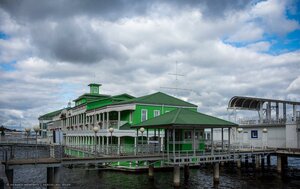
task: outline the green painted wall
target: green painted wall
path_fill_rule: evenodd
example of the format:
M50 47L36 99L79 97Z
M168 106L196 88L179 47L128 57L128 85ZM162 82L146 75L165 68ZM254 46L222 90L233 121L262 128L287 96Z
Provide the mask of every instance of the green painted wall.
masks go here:
M124 111L122 111L121 114L121 121L128 121L129 122L130 115L130 111L128 110Z
M133 124L136 124L141 122L141 113L142 109L146 109L147 111L147 119L153 118L154 116L154 112L155 110L159 110L160 111L160 115L165 113L176 109L178 107L162 106L145 105L141 105L137 104L136 107L135 111L133 113ZM187 108L191 110L197 111L197 108Z

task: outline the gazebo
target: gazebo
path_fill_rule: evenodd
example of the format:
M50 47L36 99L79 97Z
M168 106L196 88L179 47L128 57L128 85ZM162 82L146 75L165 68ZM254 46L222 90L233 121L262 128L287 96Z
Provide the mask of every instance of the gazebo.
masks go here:
M214 129L221 129L221 143L220 147L222 151L226 150L230 151L230 128L239 126L237 124L208 115L197 112L198 111L183 108L179 108L164 114L145 121L135 125L130 128L136 128L138 133L138 129L143 128L147 131L151 129L164 130L164 152L166 152L170 163L176 163L175 159L177 159L181 156L192 156L203 155L206 153L214 154L214 139L213 135ZM204 137L204 129L211 129L210 140L205 143ZM228 128L228 141L226 146L224 140L223 129Z
M230 128L239 126L237 124L211 116L197 112L198 111L185 108L179 108L172 111L137 124L131 127L137 129L137 136L140 129L143 132L145 128L147 132L150 128L159 131L163 129L165 137L164 144L164 153L167 152L166 163L174 166L173 181L175 186L180 186L180 165L184 165L185 177L189 175L189 164L197 164L205 161L210 162L214 162L214 181L219 183L219 162L229 157L231 153L230 149ZM213 155L215 150L213 133L216 128L221 128L221 148L222 154ZM210 149L205 146L204 135L204 129L211 129L210 142ZM228 138L227 149L225 149L223 131L224 127L228 129ZM153 175L153 164L149 166L149 175Z

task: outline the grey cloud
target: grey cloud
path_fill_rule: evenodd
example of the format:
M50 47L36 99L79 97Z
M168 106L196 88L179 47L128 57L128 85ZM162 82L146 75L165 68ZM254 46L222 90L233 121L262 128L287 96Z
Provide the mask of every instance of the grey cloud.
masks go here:
M49 23L45 24L40 23L36 25L32 28L31 39L37 50L41 55L46 55L63 62L82 63L93 63L98 62L104 59L113 59L126 58L124 51L120 45L109 41L97 31L94 31L89 24L76 21L65 20L54 24L56 26L51 26Z
M11 0L0 0L0 5L14 17L21 21L32 21L48 19L53 19L71 17L75 15L84 15L99 16L108 19L117 19L121 17L129 17L137 15L142 15L155 8L157 4L164 3L172 6L177 9L188 8L199 8L203 10L205 15L209 17L223 16L227 11L232 10L242 9L251 3L258 1L256 0L205 0L200 1L198 0L188 0L184 1L178 0L156 0L152 1L144 0L112 0L108 1L96 0L88 0L84 1L80 0L67 0L45 1L25 0L27 1Z
M13 0L2 0L0 3L1 7L8 11L11 15L17 19L22 22L31 21L36 21L48 19L53 19L66 18L71 17L75 15L85 15L98 16L103 17L109 19L116 19L125 16L131 16L135 13L138 14L142 14L146 9L149 1L143 0L134 1L116 0L104 1L100 0L88 0L84 1L78 0L65 0L43 1L29 0L25 1Z

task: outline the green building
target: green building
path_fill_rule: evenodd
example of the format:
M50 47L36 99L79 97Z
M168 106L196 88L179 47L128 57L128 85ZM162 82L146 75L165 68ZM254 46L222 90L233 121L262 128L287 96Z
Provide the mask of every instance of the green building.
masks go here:
M128 94L122 94L114 96L101 94L100 88L100 84L93 83L89 85L90 89L90 93L85 93L74 100L75 106L48 113L39 117L40 125L47 128L48 141L51 143L62 143L71 148L67 153L72 156L82 156L86 155L83 149L90 149L90 151L105 153L113 153L121 155L128 153L137 153L137 146L142 143L154 147L148 150L163 151L164 145L165 134L163 129L154 129L148 128L144 136L130 127L132 126L179 108L188 109L197 112L197 106L193 104L171 96L161 92L154 93L149 95L139 97L135 97ZM186 143L184 150L192 148L188 143L191 139L191 135L187 134L183 136ZM204 130L198 132L199 143L203 143L204 134ZM94 131L95 126L99 129L96 134ZM203 144L199 144L199 148L204 148ZM95 146L96 150L93 149Z

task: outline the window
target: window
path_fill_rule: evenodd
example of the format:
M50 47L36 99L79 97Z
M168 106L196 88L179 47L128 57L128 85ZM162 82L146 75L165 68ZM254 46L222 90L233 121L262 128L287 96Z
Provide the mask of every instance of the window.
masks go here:
M251 138L258 138L258 131L256 130L251 130Z
M160 110L154 110L154 117L156 117L160 115Z
M184 134L184 138L185 140L189 140L192 139L192 132L190 131L185 131Z
M141 120L142 122L147 120L147 110L143 109L141 111Z

